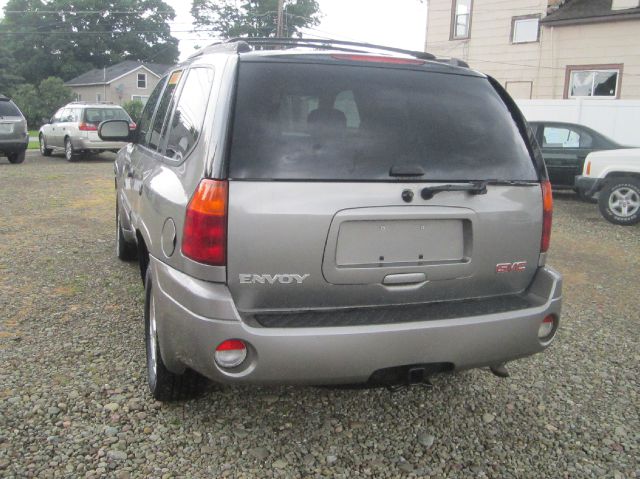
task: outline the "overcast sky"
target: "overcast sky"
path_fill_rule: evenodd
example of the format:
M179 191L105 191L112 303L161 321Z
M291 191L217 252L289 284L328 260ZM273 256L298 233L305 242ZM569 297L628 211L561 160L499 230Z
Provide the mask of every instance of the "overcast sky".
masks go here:
M328 37L336 39L362 41L417 50L423 50L426 27L426 2L418 0L318 0L323 15L321 24L308 31L309 36ZM164 0L175 9L177 15L171 26L175 37L180 40L181 58L184 58L194 51L196 45L203 46L216 40L210 36L188 32L193 29L190 12L191 0ZM7 0L0 0L0 8L4 8Z

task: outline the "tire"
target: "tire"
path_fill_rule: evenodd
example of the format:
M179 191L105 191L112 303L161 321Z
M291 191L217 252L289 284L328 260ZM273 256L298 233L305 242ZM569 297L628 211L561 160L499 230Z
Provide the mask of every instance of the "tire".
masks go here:
M182 374L175 374L168 370L164 364L162 358L157 335L154 294L150 271L147 270L145 285L145 307L144 311L145 327L145 339L147 363L147 375L149 388L152 395L156 400L165 402L192 399L202 394L208 381L193 370L188 369Z
M130 261L136 259L137 255L137 249L136 244L128 241L125 239L120 220L119 211L119 207L116 202L116 253L118 258L123 261Z
M613 224L627 226L634 225L640 222L640 179L630 177L615 178L607 182L604 188L600 193L598 203L601 214L605 219Z
M64 142L65 148L65 157L67 161L72 162L78 161L80 158L80 154L75 150L71 141L70 138L66 137Z
M40 152L42 156L49 157L52 153L52 149L46 147L46 141L44 135L40 134L39 137Z
M9 162L13 164L19 164L24 162L26 154L27 153L23 150L24 151L9 154L8 157Z

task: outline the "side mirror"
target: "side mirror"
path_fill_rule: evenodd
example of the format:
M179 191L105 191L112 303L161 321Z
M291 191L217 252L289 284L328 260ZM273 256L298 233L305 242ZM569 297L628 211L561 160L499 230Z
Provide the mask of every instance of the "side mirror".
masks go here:
M53 123L52 118L51 119L43 117L42 119L41 117L41 121L43 125Z
M104 141L110 141L127 142L131 141L131 133L129 127L129 122L125 120L107 120L100 123L98 127L98 136Z

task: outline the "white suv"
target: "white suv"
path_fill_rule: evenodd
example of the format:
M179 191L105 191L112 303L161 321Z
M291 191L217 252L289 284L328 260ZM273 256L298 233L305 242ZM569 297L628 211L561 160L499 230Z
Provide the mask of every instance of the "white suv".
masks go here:
M600 212L606 220L614 224L629 226L640 223L640 148L633 148L593 152L586 157L582 175L576 177L576 187L584 192L589 198L599 192L598 200Z
M106 103L91 103L73 102L59 109L48 122L40 128L39 135L40 151L43 156L50 156L54 149L63 149L67 160L72 161L80 160L85 153L98 153L104 151L111 151L116 152L126 144L122 142L106 142L100 139L97 134L98 126L102 121L111 120L124 120L128 122L131 130L135 129L136 125L122 107Z

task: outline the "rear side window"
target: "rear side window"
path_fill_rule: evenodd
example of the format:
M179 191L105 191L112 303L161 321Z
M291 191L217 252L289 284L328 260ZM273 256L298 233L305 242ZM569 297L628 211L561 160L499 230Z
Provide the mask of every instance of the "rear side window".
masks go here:
M162 137L163 128L167 115L171 110L173 95L182 75L182 71L176 71L171 74L158 105L153 121L153 125L151 129L147 134L146 139L146 143L149 149L157 150Z
M0 116L21 116L21 115L18 109L12 102L8 101L0 101Z
M420 179L426 181L482 180L487 179L536 181L537 174L525 143L506 106L487 80L481 77L388 68L247 62L240 65L235 116L229 162L229 176L236 179L329 180L379 181L397 179L389 175L392 166L421 167L425 173Z
M163 90L167 78L163 78L157 85L151 94L146 104L138 123L138 136L139 144L146 146L146 137L150 129L157 102Z
M183 87L169 128L165 156L180 161L187 156L198 140L201 133L210 91L213 81L214 72L209 68L195 68L190 70Z

